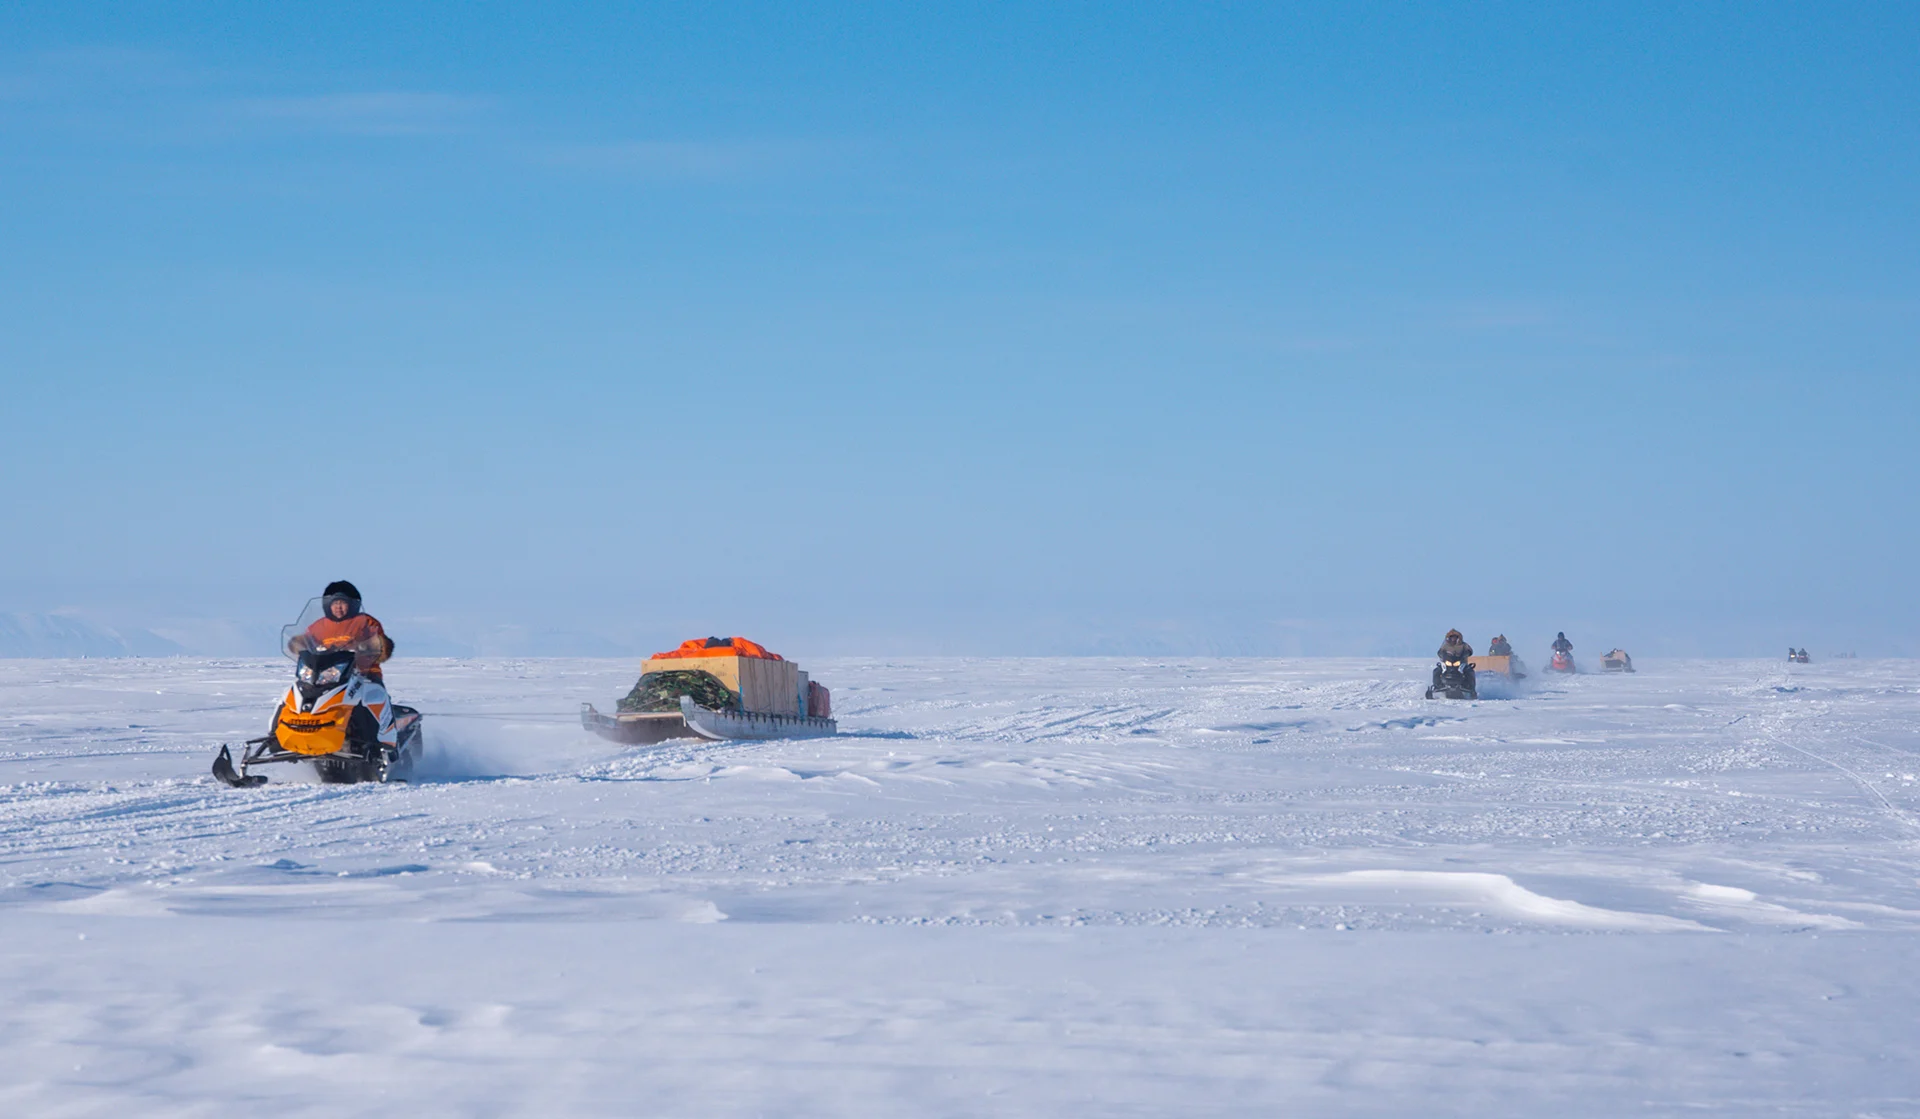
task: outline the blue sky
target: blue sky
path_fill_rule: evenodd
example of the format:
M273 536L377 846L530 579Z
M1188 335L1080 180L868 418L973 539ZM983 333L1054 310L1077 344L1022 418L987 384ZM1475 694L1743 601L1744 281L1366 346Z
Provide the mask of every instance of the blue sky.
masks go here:
M1422 652L1446 626L1649 651L1772 654L1786 644L1915 654L1916 274L1920 10L1900 5L1255 5L650 6L12 4L0 10L1 611L69 610L235 652L342 575L418 650L614 653L716 631L816 652Z

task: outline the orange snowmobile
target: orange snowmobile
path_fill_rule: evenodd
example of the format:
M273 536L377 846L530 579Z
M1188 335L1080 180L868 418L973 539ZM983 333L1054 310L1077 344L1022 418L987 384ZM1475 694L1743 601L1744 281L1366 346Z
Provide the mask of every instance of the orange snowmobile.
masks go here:
M252 767L278 763L311 763L324 783L405 781L421 751L421 716L415 709L392 703L381 679L357 669L359 663L376 663L386 648L362 648L351 642L320 642L308 634L309 624L322 616L322 598L311 600L298 621L283 630L283 649L296 663L294 681L275 714L268 736L247 741L237 767L228 746L223 745L211 768L215 777L232 787L252 787L268 782L265 776L248 772Z

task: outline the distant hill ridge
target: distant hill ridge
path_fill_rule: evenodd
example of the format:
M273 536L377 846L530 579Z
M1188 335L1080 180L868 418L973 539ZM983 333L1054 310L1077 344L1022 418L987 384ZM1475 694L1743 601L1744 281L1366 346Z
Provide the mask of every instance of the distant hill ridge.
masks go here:
M184 652L180 645L145 630L135 629L120 631L100 626L71 615L28 613L0 613L0 658L95 658L174 655Z

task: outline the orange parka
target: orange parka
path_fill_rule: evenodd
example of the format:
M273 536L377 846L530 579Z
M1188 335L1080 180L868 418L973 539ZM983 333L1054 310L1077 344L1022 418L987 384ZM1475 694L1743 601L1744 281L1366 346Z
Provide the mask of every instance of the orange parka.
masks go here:
M355 672L377 681L382 679L380 664L391 657L395 646L377 619L365 613L355 613L342 620L324 617L312 623L305 632L317 645L328 648L352 648L356 649Z

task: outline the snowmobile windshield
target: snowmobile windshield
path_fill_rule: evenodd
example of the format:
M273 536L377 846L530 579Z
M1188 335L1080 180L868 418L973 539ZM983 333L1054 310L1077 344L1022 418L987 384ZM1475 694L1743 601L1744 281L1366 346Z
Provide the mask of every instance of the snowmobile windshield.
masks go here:
M281 650L290 659L298 659L301 653L321 647L349 650L362 653L373 653L382 651L374 646L377 642L364 640L350 643L317 641L308 632L316 622L328 617L328 604L335 601L345 601L351 606L346 615L350 617L360 613L360 600L340 596L320 596L309 600L294 622L282 628L281 635Z

